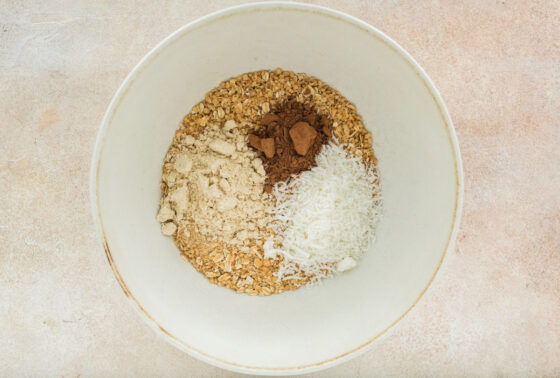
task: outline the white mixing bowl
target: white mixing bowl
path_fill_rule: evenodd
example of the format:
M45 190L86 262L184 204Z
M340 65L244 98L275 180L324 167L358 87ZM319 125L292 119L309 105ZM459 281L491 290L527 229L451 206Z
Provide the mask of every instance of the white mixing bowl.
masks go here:
M130 301L149 325L175 346L204 361L230 370L259 374L288 374L314 371L338 364L360 353L399 322L415 305L430 285L456 235L462 202L462 169L456 137L450 118L436 89L419 65L397 44L382 33L360 20L333 10L295 3L257 3L223 10L186 25L159 44L134 68L117 92L105 115L96 144L91 173L91 198L94 215L112 269ZM377 231L377 241L355 270L325 281L323 285L268 297L250 297L211 284L189 264L182 260L171 238L163 236L155 216L158 209L162 161L183 116L211 89L225 79L247 72L278 67L313 75L333 86L357 106L367 128L372 132L381 180L384 209Z

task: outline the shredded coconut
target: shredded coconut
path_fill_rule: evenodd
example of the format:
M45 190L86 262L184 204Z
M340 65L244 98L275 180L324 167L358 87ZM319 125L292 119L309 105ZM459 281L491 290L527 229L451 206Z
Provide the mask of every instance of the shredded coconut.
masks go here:
M286 182L277 183L273 189L277 201L274 211L274 231L277 239L270 237L264 244L265 257L273 258L281 255L283 259L277 274L280 279L295 278L302 275L311 276L313 283L328 275L352 269L363 253L374 240L374 229L379 215L381 203L379 193L378 178L374 169L366 167L360 158L348 156L341 145L331 143L324 146L316 158L317 166L295 178Z

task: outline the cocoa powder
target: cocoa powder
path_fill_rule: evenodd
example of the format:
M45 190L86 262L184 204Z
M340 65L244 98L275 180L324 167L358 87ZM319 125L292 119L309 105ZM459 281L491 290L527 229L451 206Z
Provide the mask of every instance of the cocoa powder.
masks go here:
M262 152L262 157L267 175L265 186L266 192L271 192L273 184L283 181L315 166L315 157L320 151L323 144L327 143L331 135L332 122L325 116L319 115L312 106L291 99L280 104L262 117L260 121L261 127L253 134L249 135L249 144L257 150Z

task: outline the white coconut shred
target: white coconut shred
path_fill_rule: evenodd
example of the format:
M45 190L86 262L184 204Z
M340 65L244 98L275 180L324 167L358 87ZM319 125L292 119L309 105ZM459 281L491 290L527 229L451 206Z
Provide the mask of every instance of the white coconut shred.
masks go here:
M379 217L381 204L379 182L375 169L366 167L360 158L348 156L342 146L331 143L324 146L316 158L316 166L294 179L276 184L273 190L277 201L274 211L274 231L277 239L269 238L264 245L265 257L284 257L277 275L281 279L291 279L301 273L312 277L312 284L329 275L351 269L355 266L363 253L374 240L376 223Z

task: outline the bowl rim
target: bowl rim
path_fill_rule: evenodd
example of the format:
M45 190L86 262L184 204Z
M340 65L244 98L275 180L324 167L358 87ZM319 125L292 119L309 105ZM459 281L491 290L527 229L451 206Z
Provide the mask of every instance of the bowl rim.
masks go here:
M199 18L181 27L160 42L145 55L128 74L112 98L101 123L96 140L90 168L89 188L91 209L97 234L101 241L110 266L117 280L132 306L149 326L171 344L190 355L211 365L239 373L269 375L287 375L309 373L325 369L337 365L366 352L373 343L393 329L416 305L424 295L433 282L445 259L446 254L453 248L458 232L462 210L464 190L462 162L457 137L450 116L438 90L422 68L407 51L385 34L364 21L340 11L321 6L283 1L249 3L222 9ZM165 47L183 35L205 24L243 12L247 12L279 9L314 13L333 18L356 27L378 39L402 57L418 75L435 102L445 125L451 147L454 153L456 184L456 199L453 219L446 246L443 251L438 265L424 288L411 306L386 328L362 344L337 356L318 362L297 366L280 366L276 367L256 366L248 366L220 359L189 345L162 327L142 306L133 295L121 276L113 258L103 227L103 223L98 202L98 179L100 160L108 127L122 100L137 76L151 60L158 56Z

